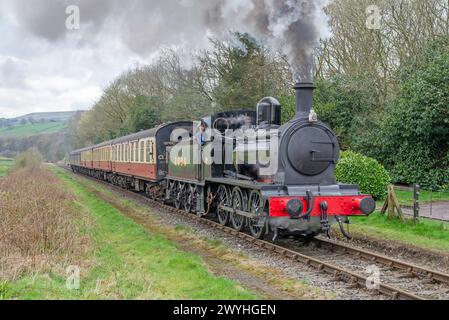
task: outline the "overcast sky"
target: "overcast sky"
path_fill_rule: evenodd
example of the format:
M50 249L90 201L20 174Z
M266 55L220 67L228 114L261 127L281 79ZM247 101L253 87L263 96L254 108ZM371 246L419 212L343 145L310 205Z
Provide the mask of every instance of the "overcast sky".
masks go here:
M0 0L0 118L17 116L33 112L60 111L87 109L101 96L102 90L112 80L123 71L138 63L143 63L145 59L133 52L116 37L105 28L101 30L89 28L81 24L81 30L67 30L65 26L66 14L63 6L57 6L47 30L42 29L43 23L37 18L49 19L48 15L39 13L39 1L33 0L22 1L12 0ZM49 3L55 3L59 0L43 0ZM83 18L81 10L81 22Z
M208 48L210 36L226 36L231 31L247 32L277 51L283 51L289 59L293 71L304 77L310 77L310 55L320 39L329 35L327 18L322 10L329 0L113 0L0 0L0 117L12 117L33 112L83 110L90 108L101 95L103 89L122 72L135 66L151 62L162 47L179 47L186 52ZM73 18L78 13L72 9L79 9L79 19ZM75 24L79 20L79 28Z

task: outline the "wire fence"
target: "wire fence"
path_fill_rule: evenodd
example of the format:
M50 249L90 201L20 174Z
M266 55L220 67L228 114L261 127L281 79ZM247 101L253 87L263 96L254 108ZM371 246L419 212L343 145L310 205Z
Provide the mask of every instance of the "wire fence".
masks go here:
M395 192L398 198L400 204L403 209L404 214L441 221L449 221L449 190L429 190L421 189L417 184L412 186L395 186Z

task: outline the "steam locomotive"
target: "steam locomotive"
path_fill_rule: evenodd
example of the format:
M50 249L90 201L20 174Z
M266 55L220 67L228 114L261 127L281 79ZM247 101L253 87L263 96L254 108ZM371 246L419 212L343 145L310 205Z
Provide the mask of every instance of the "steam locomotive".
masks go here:
M152 199L165 202L185 211L216 219L223 225L228 225L241 232L249 231L256 239L271 235L274 239L279 235L315 236L329 231L333 224L339 224L343 233L349 237L343 226L350 221L348 217L370 215L375 209L375 202L371 196L362 194L357 186L336 183L335 170L339 157L340 149L338 141L331 129L318 120L313 110L313 93L314 87L312 83L299 83L295 86L297 111L296 116L286 124L281 125L281 104L272 97L264 98L258 103L256 111L231 111L208 116L201 119L200 124L189 121L164 124L159 127L72 152L70 156L70 165L73 171L106 181L124 188L144 193Z

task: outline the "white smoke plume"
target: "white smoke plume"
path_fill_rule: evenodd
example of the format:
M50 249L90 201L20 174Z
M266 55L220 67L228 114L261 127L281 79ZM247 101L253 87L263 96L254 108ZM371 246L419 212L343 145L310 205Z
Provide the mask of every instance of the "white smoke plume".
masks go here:
M128 47L142 56L151 55L163 46L178 46L190 49L201 49L207 47L208 37L213 36L221 37L230 32L248 33L260 41L270 46L273 50L282 52L287 56L296 76L304 80L311 80L312 59L311 54L321 39L329 35L327 20L323 10L329 0L132 0L126 1L114 0L19 0L14 2L18 9L17 19L22 20L29 30L35 34L51 41L59 41L65 38L69 32L65 27L65 8L69 5L76 5L80 7L82 25L80 30L88 30L89 34L100 33L105 30L116 32Z

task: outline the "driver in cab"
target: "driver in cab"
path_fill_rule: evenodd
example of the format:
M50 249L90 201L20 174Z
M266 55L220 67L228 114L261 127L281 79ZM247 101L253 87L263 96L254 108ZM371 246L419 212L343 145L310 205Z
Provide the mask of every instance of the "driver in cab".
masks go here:
M201 122L198 128L197 132L195 136L197 141L199 145L204 146L210 139L210 134L208 131L209 126L208 125L204 120L201 120Z

